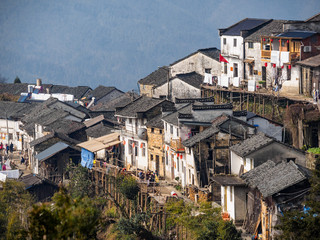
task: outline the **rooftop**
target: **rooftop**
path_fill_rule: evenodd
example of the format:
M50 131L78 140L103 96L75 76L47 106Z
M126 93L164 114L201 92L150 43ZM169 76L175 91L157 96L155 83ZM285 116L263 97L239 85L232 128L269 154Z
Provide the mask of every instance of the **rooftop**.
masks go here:
M296 64L309 67L319 67L320 65L320 54L315 56L314 56L306 59L302 61L298 61Z
M246 18L235 24L225 29L221 29L222 31L222 35L237 36L241 36L241 31L249 31L254 29L267 22L267 21L271 21L268 19L260 19L250 18Z
M272 36L277 35L283 32L283 23L287 21L283 20L272 20L272 21L268 23L256 31L251 34L247 37L245 39L246 42L250 41L253 42L261 42L261 36Z
M153 72L144 78L140 79L138 82L139 84L146 85L151 85L158 86L163 84L168 81L169 73L169 69L167 66L163 66Z
M291 30L293 31L289 31L281 33L278 35L276 36L278 37L295 38L304 39L312 36L317 33L316 32L308 31L303 31L295 30Z
M253 188L257 188L262 194L265 198L281 191L302 181L308 178L299 168L293 161L287 162L283 162L276 165L273 161L268 160L268 161L257 167L241 175L241 178L247 183L249 187Z

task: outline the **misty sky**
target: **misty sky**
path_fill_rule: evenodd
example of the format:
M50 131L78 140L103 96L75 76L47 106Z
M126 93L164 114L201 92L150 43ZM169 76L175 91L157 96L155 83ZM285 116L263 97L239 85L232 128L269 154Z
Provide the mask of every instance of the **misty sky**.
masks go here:
M293 0L289 1L259 0L159 0L0 0L0 75L7 78L9 83L13 82L17 75L22 82L35 83L35 78L41 78L43 83L73 86L89 86L93 89L99 85L114 86L124 91L137 89L137 81L146 76L161 66L167 65L201 48L216 47L220 49L218 29L227 27L247 17L256 18L295 20L304 20L320 12L320 0Z

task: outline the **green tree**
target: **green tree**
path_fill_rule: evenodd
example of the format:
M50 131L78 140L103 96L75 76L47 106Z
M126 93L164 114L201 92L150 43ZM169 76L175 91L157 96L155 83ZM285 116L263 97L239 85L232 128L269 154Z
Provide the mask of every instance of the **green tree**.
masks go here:
M14 81L14 84L18 84L22 82L21 81L19 77L17 75Z
M78 166L72 165L69 166L68 169L70 180L70 182L67 188L69 193L71 194L72 198L81 198L85 196L87 196L92 197L94 193L94 188L92 183L90 180L90 176L89 171L87 168L83 167L79 164Z
M29 231L29 237L32 239L53 239L96 239L98 230L101 222L101 215L102 211L100 206L101 202L96 199L93 200L86 196L82 198L73 199L65 188L60 188L59 192L53 196L53 203L34 206L30 213L29 222L30 220Z
M119 177L118 177L117 181L120 192L128 199L130 200L134 200L137 198L139 191L139 187L137 181L131 176L127 175L123 175Z
M302 240L307 240L320 239L320 204L319 200L320 196L320 159L316 159L315 166L312 176L310 180L311 184L311 189L307 204L310 208L309 212L305 212L297 210L285 212L283 217L281 217L281 221L277 228L281 230L282 234L277 238L281 239Z
M27 235L26 229L27 227L27 215L28 209L32 207L33 200L31 196L25 189L25 185L20 182L12 180L8 180L3 183L3 189L0 195L0 239L25 239Z
M220 209L216 208L212 208L211 203L201 203L199 207L192 204L186 203L182 200L178 201L171 201L167 203L165 209L168 214L167 221L167 226L169 230L174 228L177 224L186 227L188 231L188 235L192 234L191 235L192 239L205 240L209 239L230 240L241 240L241 233L237 231L232 221L223 221L220 213Z

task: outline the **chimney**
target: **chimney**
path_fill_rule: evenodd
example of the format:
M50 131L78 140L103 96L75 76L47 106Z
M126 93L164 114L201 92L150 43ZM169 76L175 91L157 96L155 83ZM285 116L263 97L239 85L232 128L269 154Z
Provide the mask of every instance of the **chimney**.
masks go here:
M37 79L36 80L36 86L41 86L42 84L42 82L40 78L39 78Z

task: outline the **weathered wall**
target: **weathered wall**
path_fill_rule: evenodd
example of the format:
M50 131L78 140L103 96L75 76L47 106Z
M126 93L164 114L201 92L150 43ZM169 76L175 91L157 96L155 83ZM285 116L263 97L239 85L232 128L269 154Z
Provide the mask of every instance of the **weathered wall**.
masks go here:
M175 64L171 66L171 77L173 77L179 74L192 72L194 71L202 75L204 75L205 71L205 69L211 69L211 74L214 76L219 76L221 71L220 65L219 61L213 59L199 52L183 60L178 62Z

